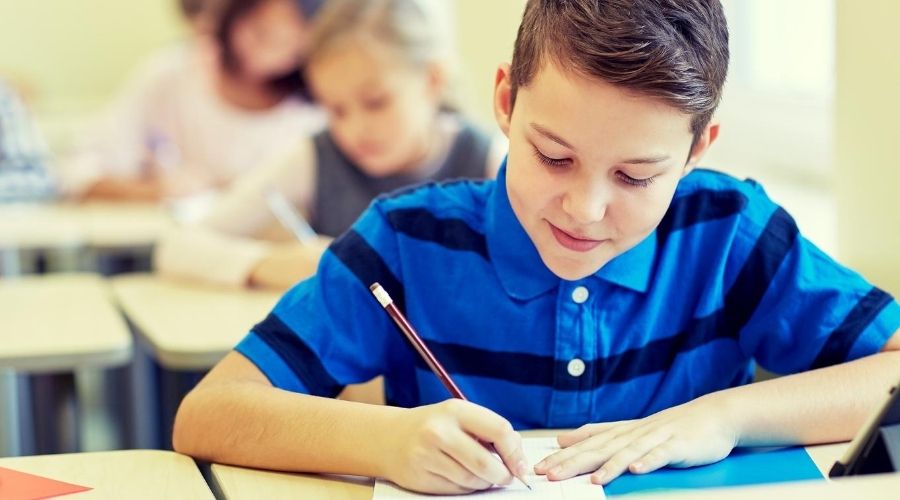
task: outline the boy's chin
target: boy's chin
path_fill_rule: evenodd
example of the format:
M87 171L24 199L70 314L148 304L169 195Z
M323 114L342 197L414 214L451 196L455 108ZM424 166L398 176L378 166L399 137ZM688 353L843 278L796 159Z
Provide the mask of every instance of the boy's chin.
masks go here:
M568 281L576 281L587 277L594 274L601 268L604 263L600 262L594 262L580 261L574 262L570 260L556 259L544 259L544 263L552 273L561 279Z

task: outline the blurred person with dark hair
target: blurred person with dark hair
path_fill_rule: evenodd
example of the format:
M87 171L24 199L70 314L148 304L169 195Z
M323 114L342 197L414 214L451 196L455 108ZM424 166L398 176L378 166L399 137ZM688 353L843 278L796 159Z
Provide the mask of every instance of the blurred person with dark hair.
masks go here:
M65 193L78 198L147 201L174 200L217 191L251 168L283 154L296 143L297 136L311 134L323 127L324 117L309 100L301 70L308 44L309 21L319 2L287 0L180 0L181 9L193 28L193 36L182 44L164 49L146 61L63 167L61 179Z
M186 225L159 240L154 259L158 273L233 286L245 285L283 289L315 272L320 257L331 239L346 231L377 196L424 181L491 177L496 173L507 149L504 136L492 138L458 111L461 106L455 68L456 56L435 0L330 0L317 17L310 44L306 72L311 91L328 116L328 128L310 138L298 138L296 150L275 162L261 167L237 180L222 194L199 224ZM307 220L319 237L302 245L282 231L266 200L273 187Z
M46 199L55 195L56 189L55 183L48 170L49 154L46 144L38 129L29 116L26 107L12 87L0 80L0 202L21 201L32 201Z

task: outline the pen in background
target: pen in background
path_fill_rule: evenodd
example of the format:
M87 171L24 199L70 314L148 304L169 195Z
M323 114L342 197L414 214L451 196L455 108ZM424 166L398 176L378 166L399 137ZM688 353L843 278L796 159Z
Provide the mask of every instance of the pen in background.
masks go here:
M316 239L317 234L307 221L294 207L281 192L271 186L265 191L264 195L269 208L282 225L293 233L297 240L302 244L308 244Z

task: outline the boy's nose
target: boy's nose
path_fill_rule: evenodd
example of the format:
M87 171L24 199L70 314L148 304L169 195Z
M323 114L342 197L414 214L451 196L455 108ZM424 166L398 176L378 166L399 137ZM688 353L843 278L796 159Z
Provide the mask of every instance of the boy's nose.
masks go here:
M577 224L587 225L601 221L605 216L609 201L609 194L606 188L600 183L580 182L575 184L563 200L563 209Z

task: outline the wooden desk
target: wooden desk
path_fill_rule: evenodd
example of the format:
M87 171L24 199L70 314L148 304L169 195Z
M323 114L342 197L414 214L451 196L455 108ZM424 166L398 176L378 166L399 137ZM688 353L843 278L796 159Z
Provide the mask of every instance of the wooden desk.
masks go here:
M174 224L165 209L157 205L133 203L102 203L93 202L84 204L62 203L0 205L0 271L5 275L16 275L31 271L40 256L51 255L54 259L52 268L68 271L82 268L83 263L87 263L91 270L98 269L101 256L118 253L140 254L147 262L153 245L162 233Z
M181 400L205 372L214 365L238 343L256 323L265 318L280 297L277 292L228 289L168 280L151 274L121 275L111 280L115 298L133 325L142 349L137 349L132 367L133 379L140 382L132 388L132 397L137 409L133 414L134 428L138 430L130 447L141 448L170 448L174 417Z
M135 326L141 339L150 349L152 354L162 367L172 370L204 370L210 368L237 344L255 324L265 318L280 297L280 292L217 288L206 285L175 282L150 274L136 274L112 278L112 288L116 299L125 313Z
M138 247L152 245L162 233L173 224L163 208L156 205L133 203L87 203L83 204L61 203L46 204L18 204L0 205L0 247L24 250L67 248L75 246L116 247Z
M264 498L311 498L353 500L371 499L374 480L366 478L350 478L266 471L219 464L212 464L211 469L214 489L218 490L226 499L233 500ZM717 491L718 498L731 498L732 494L745 495L744 491L754 489L768 489L767 493L775 495L769 498L789 498L779 492L782 487L791 492L810 488L818 494L832 485L827 483L805 484L782 483L778 485L712 490L699 490L687 493L684 498L695 498L689 495L706 495L706 491ZM807 447L807 451L824 475L845 449L846 444ZM858 482L854 480L841 488L853 488L858 487L867 492L884 484L881 479ZM541 436L556 435L558 431L542 431L526 431L525 436ZM652 498L666 499L683 498L680 493L656 496ZM847 496L848 489L842 489L842 498L857 498L862 496ZM895 492L900 483L900 475L892 482ZM750 496L737 496L734 498L752 498ZM713 495L698 498L717 498ZM642 499L651 497L641 496Z
M214 498L193 460L189 457L172 452L156 450L128 450L122 451L36 456L11 458L0 458L0 466L20 471L93 488L89 491L72 495L72 499L156 499L163 498L210 499Z
M0 301L4 312L0 317L0 409L0 455L13 455L21 453L21 435L32 435L46 441L48 448L38 443L38 450L75 450L77 445L77 411L64 411L74 400L74 370L81 368L102 368L125 364L132 356L132 340L124 320L111 303L106 283L99 276L86 274L54 274L0 279ZM32 391L21 391L17 374L50 374L31 378L31 384L41 386L41 397L35 400L36 414L30 419L31 401L26 396L24 408L19 408L19 391L29 395ZM33 423L36 432L25 428ZM70 415L70 422L58 415ZM26 418L19 419L23 411Z
M99 276L88 274L53 274L0 279L0 301L4 312L0 317L0 367L31 373L71 371L80 367L104 367L124 364L130 359L132 346L131 338L124 320L112 304L107 284Z

